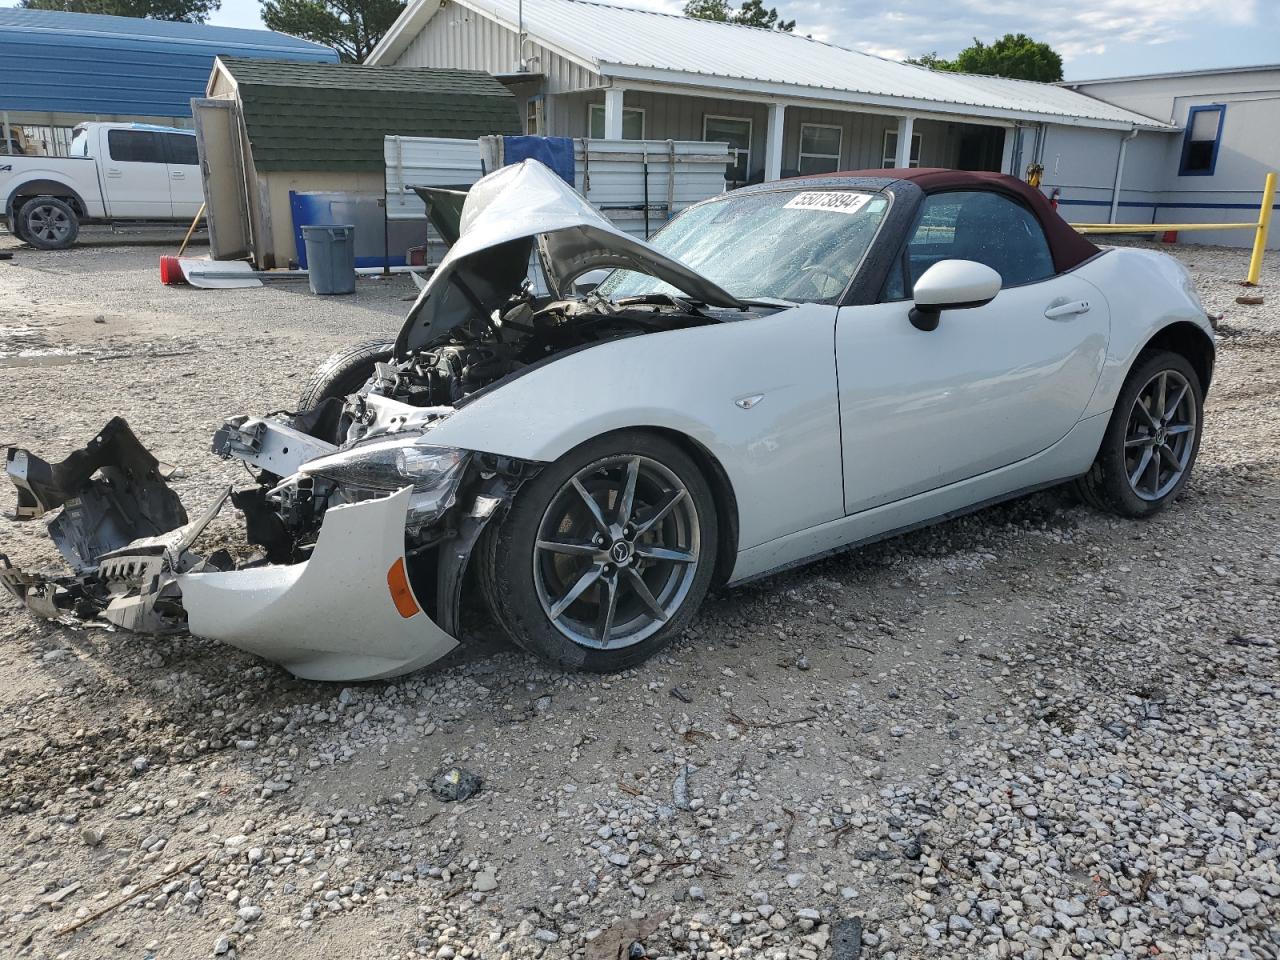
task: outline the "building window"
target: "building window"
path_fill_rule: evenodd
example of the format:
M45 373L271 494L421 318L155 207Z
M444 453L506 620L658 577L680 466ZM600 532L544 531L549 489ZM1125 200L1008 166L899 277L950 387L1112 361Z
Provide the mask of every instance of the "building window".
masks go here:
M542 117L544 101L542 95L536 95L529 98L526 105L526 134L533 136L542 135Z
M1179 176L1194 175L1212 176L1214 172L1225 116L1225 105L1191 106L1188 116L1182 149Z
M752 123L750 119L732 117L704 115L703 140L707 142L723 142L729 144L733 152L734 160L726 169L726 180L740 185L746 182L750 173L750 153L752 130Z
M640 140L645 138L645 111L640 108L623 108L622 138L630 140ZM589 137L595 139L605 139L605 108L603 104L591 104L589 108Z
M802 175L828 173L836 172L840 166L840 161L842 138L842 128L837 126L814 124L801 124L798 172Z
M898 133L896 129L885 130L882 163L882 168L889 169L897 167ZM913 132L908 166L913 168L920 167L921 147L921 134Z

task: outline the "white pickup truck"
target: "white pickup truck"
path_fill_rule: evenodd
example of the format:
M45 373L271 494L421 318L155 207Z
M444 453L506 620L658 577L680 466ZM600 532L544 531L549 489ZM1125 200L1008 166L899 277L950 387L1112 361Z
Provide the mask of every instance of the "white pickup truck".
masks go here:
M195 133L189 130L132 123L93 123L77 125L68 157L0 156L0 209L12 233L39 249L63 249L74 244L82 221L153 220L192 221L204 200Z

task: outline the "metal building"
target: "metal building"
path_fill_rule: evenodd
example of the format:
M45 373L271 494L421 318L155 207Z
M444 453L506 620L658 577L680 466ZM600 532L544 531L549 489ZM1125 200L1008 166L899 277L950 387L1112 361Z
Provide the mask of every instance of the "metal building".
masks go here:
M938 166L1023 172L1046 127L1117 132L1174 130L1169 124L1056 85L938 72L837 47L798 35L576 0L413 0L368 59L370 64L480 69L497 75L520 97L527 132L576 137L726 141L738 152L729 180L738 183L789 175L871 167Z
M1071 89L1173 125L1174 135L1136 131L1121 138L1080 130L1055 130L1048 138L1044 152L1044 188L1059 191L1063 212L1074 221L1132 223L1221 223L1257 220L1265 174L1280 167L1280 64L1145 75L1069 83ZM1195 242L1246 246L1254 241L1250 230L1188 232L1179 238ZM1280 235L1273 233L1268 247L1280 249Z
M155 20L16 8L0 8L0 117L24 132L25 138L39 153L64 154L74 125L87 120L140 121L190 127L190 99L202 96L216 56L233 55L264 59L336 62L339 56L332 49L280 33Z

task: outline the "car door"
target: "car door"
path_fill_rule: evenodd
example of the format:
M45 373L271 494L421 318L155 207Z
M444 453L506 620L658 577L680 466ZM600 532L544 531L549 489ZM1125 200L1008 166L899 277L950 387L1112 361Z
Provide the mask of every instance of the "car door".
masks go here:
M196 138L194 134L164 132L159 134L164 144L173 218L188 220L194 218L204 201Z
M106 129L106 155L100 160L107 214L110 218L167 219L173 215L164 145L157 131L125 128Z
M970 190L940 193L926 197L918 224L878 304L841 308L836 334L846 511L853 514L1018 463L1055 444L1078 422L1099 380L1109 338L1109 311L1099 289L1071 273L1056 274L1042 228L1032 212L1003 193ZM931 265L944 259L973 259L997 270L1005 283L996 298L982 307L944 311L936 330L920 331L909 322L911 283ZM1011 472L1009 489L1017 489L1016 471Z

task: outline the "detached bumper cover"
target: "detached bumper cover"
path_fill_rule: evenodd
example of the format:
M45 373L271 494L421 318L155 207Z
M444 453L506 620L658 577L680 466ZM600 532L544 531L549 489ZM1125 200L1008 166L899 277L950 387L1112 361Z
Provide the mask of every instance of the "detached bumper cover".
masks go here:
M420 610L409 617L402 616L393 600L388 581L389 572L403 559L404 527L410 492L407 488L387 498L334 507L327 512L311 557L303 563L271 566L227 572L188 573L177 577L192 634L221 641L277 662L300 678L318 680L368 680L405 673L426 665L450 652L458 643Z
M369 680L410 672L446 655L458 642L427 615L406 576L405 527L411 490L326 510L310 557L299 563L250 565L235 570L224 550L206 559L190 549L230 496L228 489L192 522L164 478L162 469L118 417L85 447L60 464L49 464L25 450L10 450L6 469L19 491L18 518L33 519L61 506L48 528L72 571L43 573L20 570L0 553L0 585L37 616L66 622L102 620L136 633L158 635L187 629L194 635L224 642L276 662L300 678L337 681ZM437 614L448 626L455 626L458 591L468 555L486 518L465 517L461 525L466 535L449 542L447 560L437 568L444 602Z

